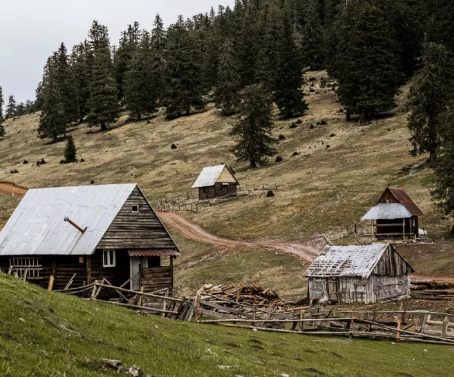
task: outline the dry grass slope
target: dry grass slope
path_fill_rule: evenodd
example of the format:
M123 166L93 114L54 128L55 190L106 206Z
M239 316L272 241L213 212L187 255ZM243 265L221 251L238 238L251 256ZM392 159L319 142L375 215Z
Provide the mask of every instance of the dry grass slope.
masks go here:
M247 164L234 162L234 157L230 152L233 142L228 135L234 118L223 118L211 104L205 112L169 121L161 114L147 122L127 123L125 114L109 132L100 133L83 125L71 129L78 151L78 158L84 158L84 163L65 165L58 164L63 157L64 143L50 144L36 137L39 113L5 123L7 137L0 142L0 181L10 181L28 187L68 186L89 184L93 179L96 184L136 182L142 187L152 203L167 194L189 190L202 167L223 162L232 163L241 184L278 184L282 189L273 199L259 196L222 203L195 214L188 214L192 220L216 235L233 239L263 239L306 242L321 234L329 234L348 227L352 227L375 201L387 184L403 187L426 214L421 224L433 234L445 233L447 224L441 217L431 200L429 190L433 175L426 169L408 176L401 169L405 166L423 161L426 156L416 159L410 157L409 133L406 127L406 100L408 88L404 87L397 100L399 104L393 116L377 120L362 126L354 122L346 122L333 92L328 88L319 88L319 81L326 72L313 72L306 75L316 78L315 92L306 97L310 107L308 114L300 119L304 122L294 129L288 128L292 121L276 119L275 134L287 137L279 146L279 155L285 159L281 164L271 162L260 169L248 170ZM209 257L222 251L218 248L199 244L179 238L183 251L190 256L208 257L194 269L188 268L189 259L181 268L188 280L201 282L201 267L206 273L213 265ZM18 201L18 197L0 194L0 225L5 222ZM238 271L246 279L259 270L252 258L248 266ZM292 257L287 261L274 261L284 267L298 265ZM39 167L34 163L43 158L49 163ZM268 274L276 275L276 270L262 266ZM322 119L328 121L327 125L311 126ZM275 252L255 250L261 255ZM173 142L179 147L174 151L170 147ZM227 255L234 254L240 250L232 250ZM18 174L9 173L15 169L19 170ZM298 156L292 157L293 152L300 152ZM294 288L288 286L290 292L296 292Z

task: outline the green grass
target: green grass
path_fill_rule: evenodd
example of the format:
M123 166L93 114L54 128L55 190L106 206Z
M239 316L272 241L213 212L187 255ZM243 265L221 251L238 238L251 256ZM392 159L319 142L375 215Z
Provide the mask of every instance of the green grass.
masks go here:
M126 366L137 365L152 376L246 376L279 376L286 374L293 376L412 376L425 377L446 376L451 367L454 354L454 347L401 343L386 341L366 341L327 337L321 338L288 334L275 334L173 321L149 315L140 315L126 309L90 302L45 291L0 273L0 288L2 304L0 308L0 376L113 376L118 374L112 371L102 371L102 358L122 360ZM221 370L218 365L231 366L230 370Z

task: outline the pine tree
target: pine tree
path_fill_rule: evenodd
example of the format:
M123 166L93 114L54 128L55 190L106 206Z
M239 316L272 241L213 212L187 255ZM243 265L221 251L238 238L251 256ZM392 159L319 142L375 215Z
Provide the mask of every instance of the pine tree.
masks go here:
M151 49L150 36L147 31L143 31L141 40L134 52L132 57L130 69L126 73L124 79L124 85L125 101L127 108L136 119L140 121L143 114L151 114L156 112L157 102L159 95L158 88L154 87L154 75L152 63L152 53Z
M60 95L59 86L55 74L56 54L48 59L46 66L44 70L43 81L42 97L43 104L41 109L40 122L38 130L38 135L42 138L51 138L55 143L61 134L65 134L66 130L66 123L63 104L60 100Z
M414 148L413 153L415 155L427 152L430 153L431 158L435 158L442 137L440 127L440 115L447 110L449 103L454 97L452 90L454 83L454 60L449 54L446 48L442 45L431 43L427 43L424 48L424 52L422 60L423 64L423 68L415 78L410 91L410 101L412 112L410 117L408 126L412 134L411 141Z
M305 2L304 23L301 32L301 40L297 40L300 49L301 57L304 66L310 66L312 70L322 70L324 62L323 49L323 30L322 32L320 17L318 11L318 0L306 0Z
M166 81L166 94L165 103L167 116L172 118L181 116L184 112L188 116L192 107L203 108L204 105L202 97L203 91L203 82L199 57L200 53L193 34L192 24L189 21L186 25L181 15L177 23L169 27L167 38L166 61L165 73Z
M117 86L118 94L118 99L123 101L124 95L124 84L126 72L130 70L130 67L134 52L138 45L140 36L140 27L138 22L134 22L134 24L128 26L127 31L123 32L119 47L115 54L115 77Z
M89 112L87 118L89 126L95 126L100 125L102 132L106 130L109 124L114 122L118 119L119 107L117 100L117 89L113 72L113 67L107 28L96 21L94 21L89 34L92 53L92 62L90 82L90 89Z
M0 85L0 137L2 137L5 135L5 131L3 125L3 120L4 122L3 115L3 107L4 103L2 87Z
M331 29L330 40L329 73L339 81L338 94L346 109L347 120L352 114L358 114L367 119L391 109L395 106L395 96L404 73L399 69L399 54L397 40L393 26L385 10L382 0L363 1L359 0L351 0L343 9L339 19Z
M454 54L454 2L451 0L431 0L426 2L428 7L429 19L427 28L428 30L428 40L435 43L444 45Z
M163 93L166 92L164 75L165 73L164 66L166 50L166 31L164 27L163 21L159 14L155 18L155 19L151 35L151 69L152 81L151 85L158 94L157 98L160 106L163 99Z
M14 96L12 95L9 96L7 107L6 110L6 119L14 117L16 114L16 101Z
M218 74L217 76L218 82L215 92L215 98L216 106L221 109L222 115L231 115L236 112L241 101L241 98L239 92L241 88L241 77L238 68L238 61L235 55L233 42L229 39L227 39L221 48L220 55L220 60Z
M76 148L74 140L72 135L68 135L67 141L64 153L65 161L67 163L75 162L77 161L76 156Z
M276 150L273 146L279 142L272 137L273 122L272 119L272 102L271 97L263 87L259 85L254 85L244 88L243 100L240 106L240 112L241 116L239 121L233 128L230 134L239 142L232 150L239 160L249 161L251 167L255 168L260 166L262 157L275 155Z
M57 54L55 54L49 58L44 70L43 83L43 103L41 111L39 128L38 129L38 135L42 138L51 138L55 143L60 135L65 135L67 122L66 123L65 109L62 101L61 100L61 94L56 72L57 61L58 59Z
M78 98L76 84L73 71L70 66L66 46L62 42L57 52L57 58L55 72L58 88L59 86L59 95L64 111L65 122L68 124L79 120Z
M87 55L89 47L87 41L86 41L73 47L73 48L70 60L71 69L74 79L77 110L79 123L82 123L88 112L88 103L90 96L89 84L90 78L90 72L87 60Z
M20 102L16 107L16 116L22 116L26 114L25 105L23 102Z
M283 27L277 59L277 70L276 80L274 84L274 93L275 101L278 106L283 117L289 118L295 115L302 114L308 108L303 98L302 86L303 86L302 68L298 54L298 49L292 37L292 33L291 24L288 18L283 18Z

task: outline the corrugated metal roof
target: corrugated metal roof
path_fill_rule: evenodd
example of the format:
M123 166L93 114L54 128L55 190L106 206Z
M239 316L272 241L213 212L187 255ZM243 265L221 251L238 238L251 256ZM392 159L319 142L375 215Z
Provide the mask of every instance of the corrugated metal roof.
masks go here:
M132 250L128 251L128 255L132 257L137 257L156 256L178 256L182 255L176 250L168 249L152 249L150 250Z
M395 199L401 203L411 214L413 216L421 216L425 215L422 212L413 201L409 196L402 188L392 187L386 187L388 188L384 191L390 190L388 191L393 195Z
M327 277L356 276L367 279L373 271L375 267L387 249L390 244L372 244L374 245L352 246L326 246L319 256L315 260L304 274L307 277Z
M412 214L406 209L404 205L397 203L378 203L372 208L368 211L366 215L362 217L361 221L370 220L385 220L396 219L411 218Z
M13 255L91 255L112 222L136 186L136 184L122 184L120 185L109 185L30 189L24 197L0 233L0 256ZM65 216L87 231L83 234L64 220Z
M207 167L202 170L202 171L193 185L192 188L210 187L211 186L215 185L216 182L226 166L227 165L219 165L217 166Z

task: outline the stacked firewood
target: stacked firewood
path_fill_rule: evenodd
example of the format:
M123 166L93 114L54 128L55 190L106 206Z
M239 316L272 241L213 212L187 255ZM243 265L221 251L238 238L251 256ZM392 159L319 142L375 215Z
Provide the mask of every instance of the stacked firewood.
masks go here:
M411 288L410 286L412 292L411 297L415 299L434 300L450 300L454 299L454 281L442 281L416 280L411 282Z

